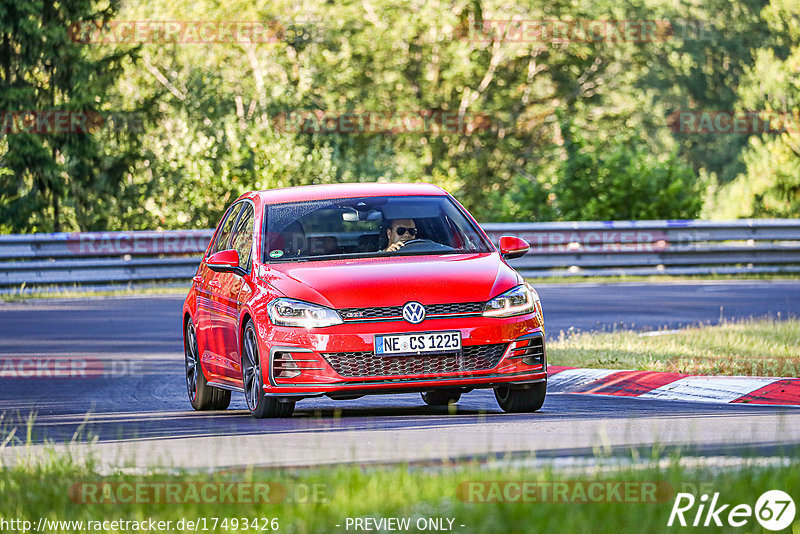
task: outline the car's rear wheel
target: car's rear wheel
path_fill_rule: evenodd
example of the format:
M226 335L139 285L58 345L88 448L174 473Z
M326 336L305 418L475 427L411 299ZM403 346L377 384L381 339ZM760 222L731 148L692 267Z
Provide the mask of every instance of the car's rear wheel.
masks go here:
M456 389L451 390L447 389L440 390L434 390L423 392L421 393L422 399L427 405L434 406L444 406L457 403L461 396L462 392Z
M544 402L546 394L546 382L539 382L527 388L513 388L505 386L494 388L496 400L504 412L515 413L534 412L540 409Z
M184 342L185 348L185 371L188 396L193 408L198 411L213 410L224 410L229 406L232 392L208 385L207 381L203 372L199 356L196 333L193 322L190 317L186 322Z
M245 327L243 337L243 349L242 362L243 382L246 401L251 415L256 418L263 418L286 417L291 416L296 402L281 402L277 398L266 396L263 387L263 377L255 327L252 321L248 321Z

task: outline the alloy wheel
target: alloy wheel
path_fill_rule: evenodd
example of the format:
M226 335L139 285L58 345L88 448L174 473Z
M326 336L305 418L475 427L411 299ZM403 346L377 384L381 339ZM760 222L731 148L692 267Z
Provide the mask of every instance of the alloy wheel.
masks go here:
M256 410L261 392L262 384L260 365L260 361L255 334L253 327L248 327L245 331L244 340L245 356L243 360L243 372L245 395L248 407L252 411Z
M191 319L187 321L186 328L185 355L185 366L187 389L190 401L194 402L197 395L197 380L199 361L197 351L197 340L194 326Z

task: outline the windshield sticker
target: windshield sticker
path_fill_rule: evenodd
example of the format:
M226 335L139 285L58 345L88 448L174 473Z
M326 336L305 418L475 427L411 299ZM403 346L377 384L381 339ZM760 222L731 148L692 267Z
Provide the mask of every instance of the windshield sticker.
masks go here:
M279 258L283 256L285 251L277 249L269 252L269 256L272 258Z

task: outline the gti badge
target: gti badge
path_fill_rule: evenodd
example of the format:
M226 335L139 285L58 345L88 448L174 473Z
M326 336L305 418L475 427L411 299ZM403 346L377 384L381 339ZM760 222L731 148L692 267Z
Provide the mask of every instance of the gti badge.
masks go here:
M408 322L414 324L421 323L425 318L426 313L423 305L417 302L412 301L407 303L403 306L403 318Z

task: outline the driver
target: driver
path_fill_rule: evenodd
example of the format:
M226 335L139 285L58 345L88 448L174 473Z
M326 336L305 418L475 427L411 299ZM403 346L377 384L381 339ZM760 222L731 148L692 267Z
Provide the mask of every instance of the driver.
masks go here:
M399 219L392 220L390 225L387 229L388 245L382 252L394 252L405 246L406 242L416 239L418 231L413 219Z

